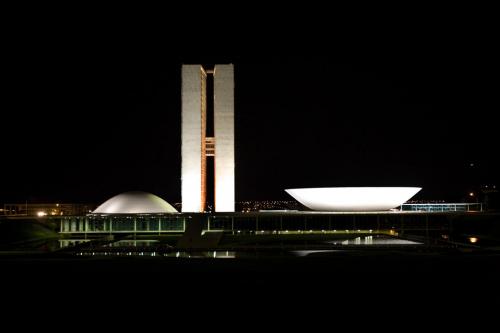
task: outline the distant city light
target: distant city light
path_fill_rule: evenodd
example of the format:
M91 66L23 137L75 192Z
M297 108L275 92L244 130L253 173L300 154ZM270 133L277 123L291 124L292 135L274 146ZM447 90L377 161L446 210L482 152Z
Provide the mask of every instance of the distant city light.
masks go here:
M37 216L42 217L47 215L48 214L44 211L39 211L38 213L37 211Z
M478 239L477 237L470 237L469 239L470 243L477 243Z
M470 197L473 197L474 195L473 191L472 193L471 191L469 194Z

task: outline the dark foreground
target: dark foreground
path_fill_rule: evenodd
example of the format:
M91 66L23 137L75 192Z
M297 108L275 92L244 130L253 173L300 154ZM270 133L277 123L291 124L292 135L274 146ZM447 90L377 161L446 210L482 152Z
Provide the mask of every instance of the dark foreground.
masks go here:
M500 253L495 251L442 250L438 253L429 250L421 251L374 250L359 251L352 250L302 257L261 257L236 259L132 257L128 258L104 257L80 257L48 254L38 255L3 255L0 259L2 285L18 288L22 291L30 290L35 293L71 291L75 293L94 291L110 293L127 291L186 293L196 292L271 291L276 293L341 294L349 290L361 290L371 293L383 292L411 295L417 292L466 295L494 292L500 289Z
M6 248L0 255L0 284L2 288L2 303L7 312L20 315L43 313L43 319L36 323L45 323L52 328L63 321L75 325L111 323L112 327L127 327L130 322L139 322L141 332L150 324L160 323L164 326L180 325L189 332L191 325L215 328L227 327L230 318L238 318L239 324L229 329L258 325L257 331L268 331L261 326L265 320L278 322L286 327L295 328L296 322L306 321L310 332L317 323L330 331L345 317L357 319L348 323L353 330L363 323L372 328L380 324L402 331L421 323L439 320L449 325L471 320L475 326L497 317L490 314L500 296L500 249L496 242L486 243L484 237L480 236L486 248L479 246L458 247L454 246L358 247L330 246L337 251L325 253L320 252L301 257L280 254L262 255L250 251L248 256L232 259L158 257L142 256L119 257L95 256L77 256L73 250L44 252ZM391 327L390 322L402 318L408 319L411 325ZM475 232L461 232L465 239ZM360 317L369 315L372 321L365 321ZM316 243L309 240L307 245L314 248ZM476 321L478 312L482 317L482 321ZM226 247L233 246L230 238ZM289 245L296 244L292 238Z
M429 326L460 327L463 322L479 327L495 320L496 303L500 295L500 254L495 252L469 252L450 251L441 253L392 251L346 251L334 255L311 257L283 257L238 259L178 258L124 258L44 256L10 257L5 255L0 258L2 294L2 301L14 315L41 315L37 325L69 327L76 324L92 330L97 326L112 331L118 327L127 329L134 324L137 331L172 325L204 330L208 326L230 331L234 322L256 331L274 326L277 331L288 330L295 332L296 325L306 325L306 331L330 330L337 325L351 325L371 329L375 325L389 326L383 330L400 330L411 323L411 327L425 330Z

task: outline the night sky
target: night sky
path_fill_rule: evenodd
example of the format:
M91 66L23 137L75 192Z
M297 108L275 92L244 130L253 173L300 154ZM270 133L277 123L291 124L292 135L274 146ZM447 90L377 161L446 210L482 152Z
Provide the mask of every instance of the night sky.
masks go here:
M180 201L181 83L180 71L182 63L233 63L235 67L236 200L292 199L282 190L294 187L359 186L420 186L425 188L415 199L460 201L469 190L482 184L498 184L496 124L493 113L498 110L496 75L498 71L492 57L481 50L461 52L446 49L424 48L358 48L350 52L295 49L227 52L222 53L180 51L176 48L141 49L131 45L123 47L104 46L100 44L37 44L21 53L9 70L8 86L4 88L1 140L2 144L0 202L80 202L99 203L111 196L127 190L141 190L154 193L173 203Z

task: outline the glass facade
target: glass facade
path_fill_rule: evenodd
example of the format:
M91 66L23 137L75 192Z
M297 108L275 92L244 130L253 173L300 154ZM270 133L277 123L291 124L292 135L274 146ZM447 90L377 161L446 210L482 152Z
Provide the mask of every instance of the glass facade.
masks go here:
M185 228L185 217L164 215L125 215L121 216L117 215L111 215L107 216L79 216L65 217L60 220L60 232L65 233L129 233L133 232L140 233L184 232Z
M384 230L392 231L430 229L448 224L455 214L465 214L482 210L481 204L404 204L399 211L360 213L314 213L308 212L286 213L247 213L205 214L195 217L188 214L155 214L133 215L96 215L65 217L58 218L60 222L60 232L69 234L88 233L98 233L109 234L118 233L151 234L172 233L183 233L191 223L201 223L200 229L206 231L220 231L236 234L266 234L289 233L328 232L368 232Z
M464 212L475 211L479 212L482 211L482 203L424 203L422 204L403 204L400 209L401 211L430 212Z

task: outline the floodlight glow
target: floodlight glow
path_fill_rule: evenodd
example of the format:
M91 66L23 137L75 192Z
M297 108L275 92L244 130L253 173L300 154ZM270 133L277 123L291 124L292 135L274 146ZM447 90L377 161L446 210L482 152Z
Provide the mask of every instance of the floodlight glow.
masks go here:
M302 204L313 210L320 211L387 211L403 204L422 189L419 187L332 187L330 188L310 188L286 189L285 191Z
M477 243L478 242L478 238L476 237L470 237L469 240L471 243Z

